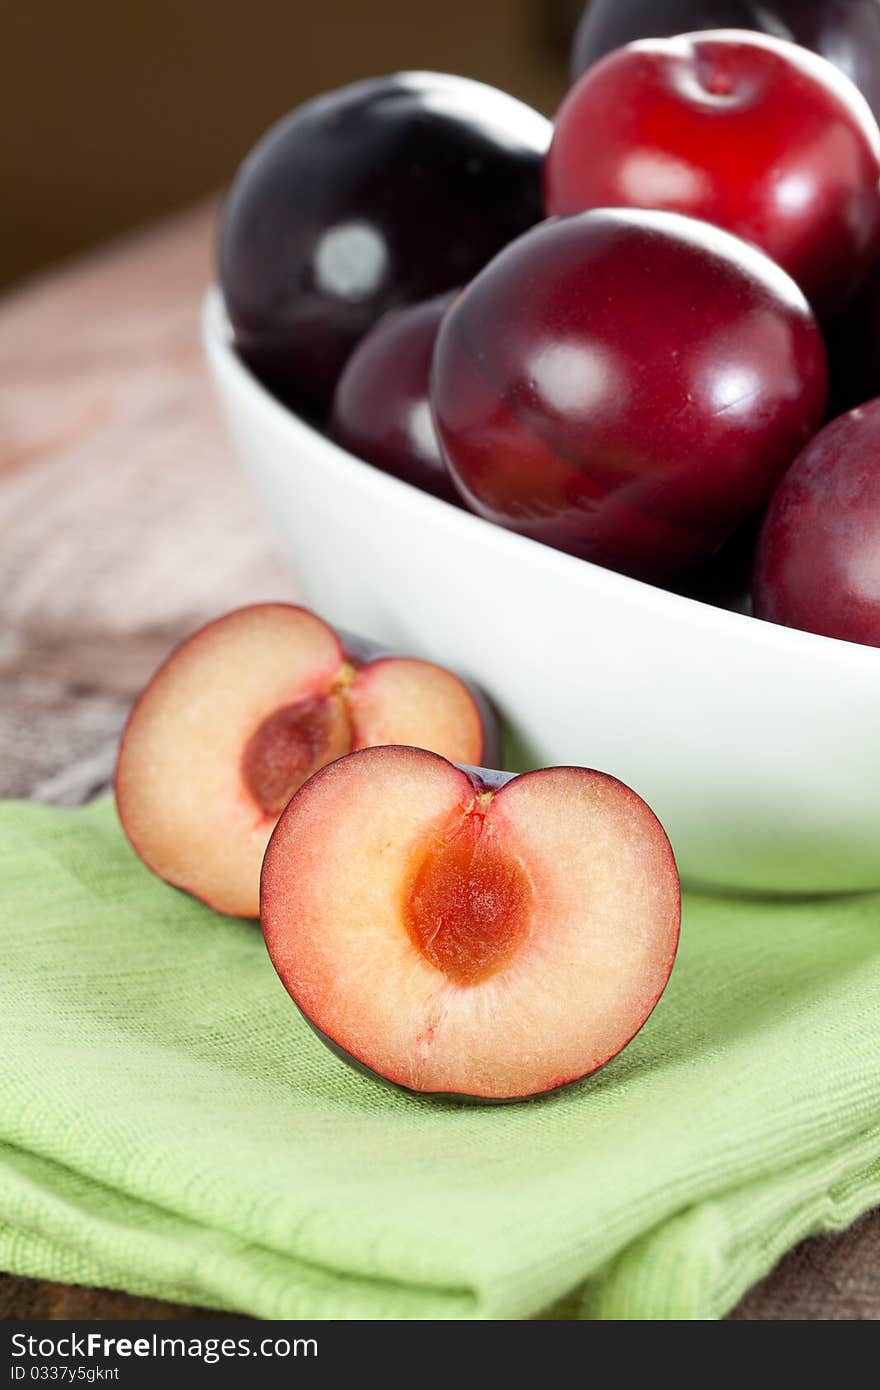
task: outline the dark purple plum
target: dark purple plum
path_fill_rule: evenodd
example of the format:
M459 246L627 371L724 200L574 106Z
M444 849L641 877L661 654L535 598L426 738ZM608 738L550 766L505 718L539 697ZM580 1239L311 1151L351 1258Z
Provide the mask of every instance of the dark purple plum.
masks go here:
M774 495L761 530L756 559L754 583L755 616L776 623L865 645L880 647L880 400L875 400L829 423L811 442L786 473Z
M460 502L446 470L432 418L429 394L430 372L437 333L444 314L455 297L455 292L387 314L358 345L345 367L336 389L330 423L330 434L341 445L377 467L449 502Z
M577 30L572 56L572 74L575 79L596 61L619 46L639 39L666 37L693 31L726 28L748 29L796 42L828 59L860 87L876 115L880 112L880 4L875 0L591 0Z
M266 384L294 408L317 420L325 419L340 372L355 346L387 311L441 294L467 282L501 247L543 217L539 173L552 128L540 114L503 92L464 78L432 73L403 73L352 84L306 103L269 130L243 163L233 183L223 212L219 244L219 274L239 352Z
M816 320L796 284L761 251L705 223L670 213L607 209L546 222L503 250L448 310L437 338L431 404L452 478L467 503L485 518L574 554L640 578L665 579L708 557L766 502L785 469L822 422L827 394L826 355Z

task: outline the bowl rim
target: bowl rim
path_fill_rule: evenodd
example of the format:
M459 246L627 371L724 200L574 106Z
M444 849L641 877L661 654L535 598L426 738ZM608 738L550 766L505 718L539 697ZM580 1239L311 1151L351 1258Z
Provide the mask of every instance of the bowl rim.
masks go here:
M688 619L695 629L727 630L738 639L806 657L831 657L880 672L880 648L796 629L704 602L616 572L495 524L477 514L443 500L362 460L321 432L273 396L236 352L221 287L215 282L206 289L202 305L202 334L204 350L217 375L232 385L238 394L248 397L252 409L306 442L310 448L320 447L326 454L326 466L341 486L355 484L377 498L391 498L398 508L410 509L414 518L431 516L461 542L515 554L519 548L523 564L541 554L541 563L557 571L569 586L586 584L593 599L607 594L610 602L639 608L659 621Z

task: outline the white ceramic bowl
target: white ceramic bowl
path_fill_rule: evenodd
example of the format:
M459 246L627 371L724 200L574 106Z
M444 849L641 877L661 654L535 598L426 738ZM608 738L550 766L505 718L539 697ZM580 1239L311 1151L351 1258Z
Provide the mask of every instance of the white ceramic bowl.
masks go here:
M880 651L786 629L667 593L515 535L382 473L332 443L273 400L235 355L219 291L211 290L204 306L204 340L217 391L243 463L273 522L304 601L337 625L400 650L444 663L482 686L505 719L509 768L570 763L602 768L630 784L651 804L670 834L683 877L692 884L753 892L819 893L880 887Z

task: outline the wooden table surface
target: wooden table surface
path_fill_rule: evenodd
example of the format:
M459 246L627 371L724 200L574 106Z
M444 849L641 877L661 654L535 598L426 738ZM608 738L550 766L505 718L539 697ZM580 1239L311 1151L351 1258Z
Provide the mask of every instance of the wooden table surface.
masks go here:
M199 297L210 277L214 207L202 207L27 286L0 303L0 794L73 805L106 790L122 723L133 696L172 643L206 619L242 602L293 595L268 528L238 470L218 419L198 344ZM841 1236L805 1241L731 1315L740 1320L880 1319L880 1213ZM189 1310L107 1291L75 1289L0 1275L0 1318L181 1317Z

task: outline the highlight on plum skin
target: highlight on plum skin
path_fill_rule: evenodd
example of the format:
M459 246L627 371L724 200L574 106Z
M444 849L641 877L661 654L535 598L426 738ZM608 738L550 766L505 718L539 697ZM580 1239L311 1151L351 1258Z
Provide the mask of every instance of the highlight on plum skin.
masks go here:
M868 646L880 646L880 400L873 400L824 426L784 476L768 508L759 537L754 576L755 616L775 623Z
M604 208L545 223L506 248L465 290L443 319L434 354L431 403L450 475L470 508L497 524L641 580L663 581L706 559L765 504L782 473L823 421L827 392L827 355L815 317L795 283L764 254L716 227L673 213Z
M293 794L321 767L351 751L390 741L423 745L447 756L477 762L496 753L499 732L487 700L454 674L430 662L389 655L367 642L341 637L317 615L292 605L267 603L237 610L207 625L178 647L158 670L134 706L122 738L116 772L116 801L121 824L135 851L155 874L228 915L256 917L259 911L259 879L263 854L278 816Z
M608 775L578 767L550 768L516 776L456 765L425 750L388 745L348 755L320 771L294 796L279 820L266 851L261 882L261 922L268 951L281 981L318 1036L354 1067L402 1089L449 1099L505 1101L540 1095L587 1076L619 1052L641 1029L665 989L676 956L680 921L680 884L669 841L655 816L637 794Z

